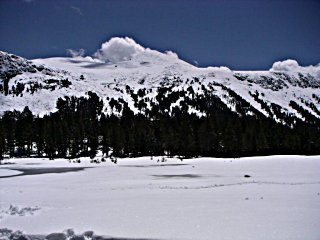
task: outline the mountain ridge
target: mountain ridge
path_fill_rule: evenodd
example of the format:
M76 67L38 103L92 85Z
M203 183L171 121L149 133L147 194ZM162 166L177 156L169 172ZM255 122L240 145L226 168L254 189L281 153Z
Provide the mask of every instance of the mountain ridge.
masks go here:
M233 71L225 67L215 67L199 68L185 62L172 52L161 53L141 46L128 38L114 38L102 45L100 50L92 57L75 56L71 58L53 58L29 60L0 51L0 61L1 65L0 72L0 95L1 101L0 112L16 109L21 111L26 105L36 114L42 115L56 111L56 101L66 96L84 96L89 91L94 92L103 99L112 98L118 99L123 98L135 113L139 113L126 89L128 85L132 91L137 92L141 89L147 89L146 97L154 99L159 87L168 87L173 91L187 90L190 86L194 92L201 94L204 88L208 88L212 95L218 96L231 111L236 111L231 92L235 93L259 112L281 123L283 121L272 114L272 105L277 106L282 113L290 115L300 119L305 120L296 107L302 108L316 118L320 119L320 66L301 67L295 60L288 60L274 63L272 68L268 71ZM108 113L112 111L109 105L105 103L104 112ZM202 113L194 109L195 113L201 115Z

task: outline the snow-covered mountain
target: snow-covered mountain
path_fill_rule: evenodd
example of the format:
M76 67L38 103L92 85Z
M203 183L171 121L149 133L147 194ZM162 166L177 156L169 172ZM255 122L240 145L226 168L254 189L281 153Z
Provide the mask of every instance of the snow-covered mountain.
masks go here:
M305 120L305 113L320 119L320 65L303 67L293 60L289 60L274 63L272 68L268 71L233 71L225 67L215 67L199 68L181 60L175 53L169 52L163 53L143 47L130 38L113 38L102 45L101 49L92 57L84 57L75 55L71 58L53 58L29 60L4 52L0 52L0 112L16 109L21 110L27 105L33 113L42 115L56 110L56 102L59 97L72 96L85 96L88 91L94 92L105 101L104 112L111 112L108 100L112 98L117 99L121 98L128 102L130 108L136 112L139 111L131 96L130 91L137 93L140 88L144 91L143 99L155 101L157 93L160 88L167 88L170 92L179 91L184 91L191 95L202 95L205 91L217 97L232 111L238 112L237 101L241 101L250 105L244 114L252 115L253 111L257 111L279 122L285 123L282 116L291 116ZM188 111L199 115L204 114L198 109L190 107ZM183 100L180 96L172 106L177 106Z

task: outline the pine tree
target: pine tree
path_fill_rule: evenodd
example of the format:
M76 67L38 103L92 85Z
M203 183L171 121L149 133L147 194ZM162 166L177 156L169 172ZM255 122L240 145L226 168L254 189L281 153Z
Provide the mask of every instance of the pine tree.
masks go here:
M2 120L0 120L0 166L3 159L6 148L6 143L5 136L3 128Z
M30 111L28 107L25 107L23 111L19 115L16 124L16 134L17 146L19 146L22 152L22 154L24 154L29 157L31 153L32 142L33 138L33 120L34 120L32 112Z

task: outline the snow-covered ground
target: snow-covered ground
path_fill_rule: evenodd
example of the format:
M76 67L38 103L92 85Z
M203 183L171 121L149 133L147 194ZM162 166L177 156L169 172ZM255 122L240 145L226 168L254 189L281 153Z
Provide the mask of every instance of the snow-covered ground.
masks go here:
M81 163L71 163L67 160L61 159L50 161L46 159L10 159L14 164L0 165L0 228L19 230L29 234L46 234L72 228L78 233L91 230L98 234L117 237L156 239L211 239L243 239L316 240L320 239L320 156L271 156L234 159L215 159L203 158L186 160L170 159L161 163L161 157L130 159L118 159L117 165L109 161L98 164L90 163L88 159L81 159ZM85 169L67 172L65 168L75 170L77 166Z

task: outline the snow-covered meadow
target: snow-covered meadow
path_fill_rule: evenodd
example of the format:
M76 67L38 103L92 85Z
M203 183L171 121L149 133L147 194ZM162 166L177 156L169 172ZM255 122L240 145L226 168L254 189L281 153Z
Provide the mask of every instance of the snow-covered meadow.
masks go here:
M116 165L109 160L100 164L90 163L89 159L81 159L81 163L71 163L63 158L52 161L45 159L9 159L13 164L0 165L0 228L8 228L14 230L20 230L28 234L47 234L73 228L77 234L91 229L98 235L127 238L199 240L204 239L243 239L316 240L320 239L320 156L271 156L234 159L225 159L203 158L181 160L167 157L165 163L161 157L130 159L118 159Z

